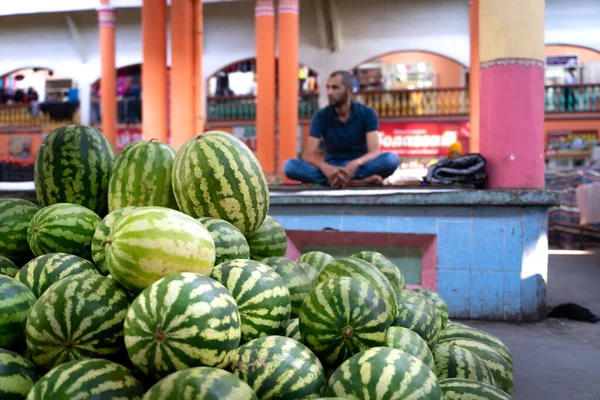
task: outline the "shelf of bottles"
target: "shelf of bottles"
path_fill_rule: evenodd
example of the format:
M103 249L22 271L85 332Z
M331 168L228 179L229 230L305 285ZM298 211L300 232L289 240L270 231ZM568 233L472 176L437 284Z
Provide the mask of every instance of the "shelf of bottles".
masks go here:
M256 117L256 97L252 95L248 96L216 96L208 97L207 101L208 113L208 121L253 121ZM314 113L318 108L318 94L314 93L302 94L299 98L298 111L300 119L310 119Z

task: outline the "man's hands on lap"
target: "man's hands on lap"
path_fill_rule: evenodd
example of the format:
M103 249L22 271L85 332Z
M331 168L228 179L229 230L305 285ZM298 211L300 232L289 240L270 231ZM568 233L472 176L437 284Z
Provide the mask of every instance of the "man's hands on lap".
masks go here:
M338 189L345 188L352 179L356 172L359 167L359 164L353 160L343 167L336 167L328 164L322 165L321 170L328 179L330 183L333 188Z

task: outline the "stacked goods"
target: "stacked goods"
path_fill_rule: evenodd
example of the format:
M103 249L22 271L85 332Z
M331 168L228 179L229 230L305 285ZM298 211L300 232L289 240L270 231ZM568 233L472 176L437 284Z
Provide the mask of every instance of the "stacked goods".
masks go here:
M41 207L19 199L0 199L0 398L13 399L205 399L377 399L510 399L513 379L512 353L498 337L449 319L447 303L437 293L426 289L407 290L403 271L383 255L368 248L340 260L318 250L303 254L294 261L285 258L288 240L284 226L269 215L269 194L264 174L252 152L230 133L210 132L189 140L177 153L159 142L137 142L125 149L116 160L111 146L98 131L82 125L55 129L40 149L36 172L36 193Z

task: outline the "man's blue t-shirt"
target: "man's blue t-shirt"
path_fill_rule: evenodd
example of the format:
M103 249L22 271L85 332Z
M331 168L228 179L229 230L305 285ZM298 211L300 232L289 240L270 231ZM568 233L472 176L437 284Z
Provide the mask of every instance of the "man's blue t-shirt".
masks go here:
M332 106L325 107L317 111L313 117L310 129L310 136L323 139L326 154L325 161L337 160L341 160L345 161L355 159L367 153L366 133L379 129L378 121L375 109L357 102L352 101L350 115L345 123L341 122L335 110Z

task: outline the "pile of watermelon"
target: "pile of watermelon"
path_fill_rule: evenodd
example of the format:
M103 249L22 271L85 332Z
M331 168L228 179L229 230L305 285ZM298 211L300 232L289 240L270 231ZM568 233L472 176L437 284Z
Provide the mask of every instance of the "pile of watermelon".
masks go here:
M436 293L425 289L408 290L401 268L379 253L367 250L339 259L321 252L305 253L295 260L288 259L286 230L269 214L269 193L265 176L255 156L244 143L228 133L212 131L189 140L178 152L157 140L133 142L117 155L102 133L88 126L65 126L52 131L42 143L35 165L36 204L20 199L0 199L0 399L9 399L269 399L509 399L514 388L511 351L493 335L448 319L447 303Z

